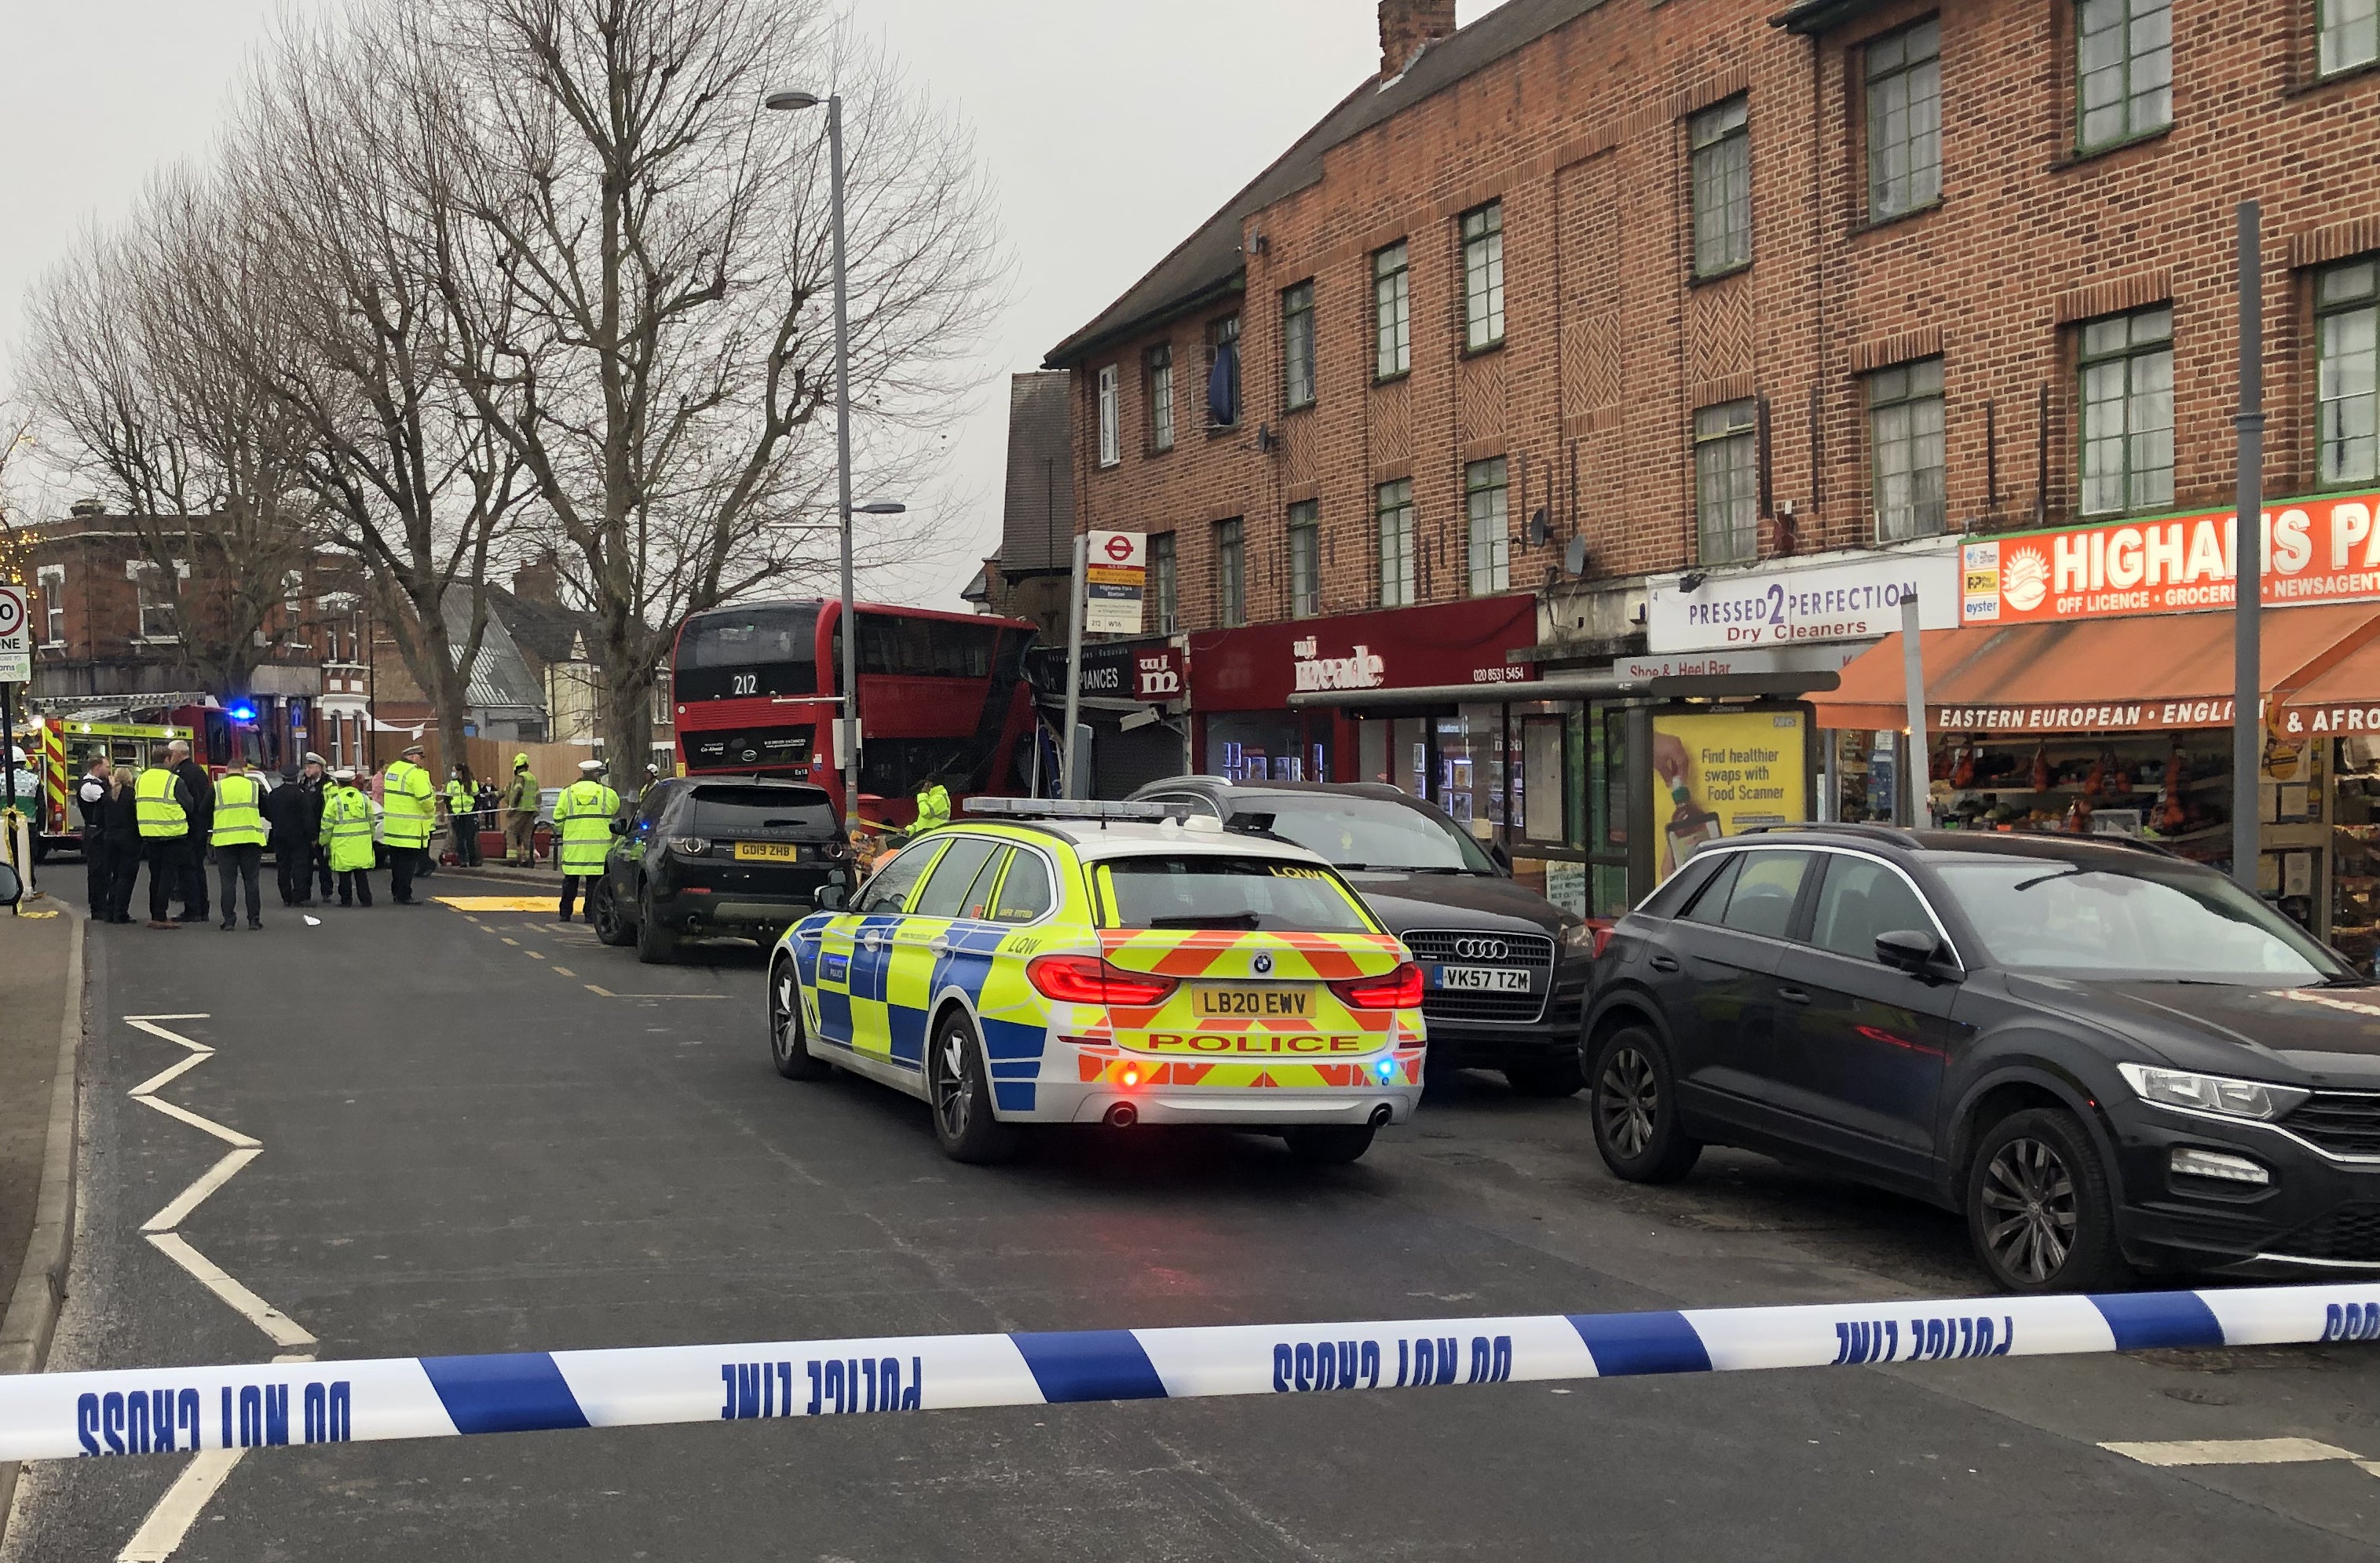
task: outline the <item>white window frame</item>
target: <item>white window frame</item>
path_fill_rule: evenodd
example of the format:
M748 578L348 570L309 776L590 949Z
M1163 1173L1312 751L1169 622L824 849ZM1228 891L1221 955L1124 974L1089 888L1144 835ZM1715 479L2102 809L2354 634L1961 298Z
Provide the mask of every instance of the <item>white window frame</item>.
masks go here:
M48 649L65 647L65 567L61 564L39 565L35 572L36 588L42 603L44 635L39 645Z
M2318 0L2318 67L2325 78L2380 64L2380 0Z
M1465 290L1465 345L1467 351L1484 351L1503 344L1506 333L1506 307L1503 217L1500 199L1488 202L1463 214L1461 220Z
M1374 494L1380 545L1379 605L1384 608L1407 606L1416 602L1416 525L1412 479L1406 479L1378 485Z
M1101 468L1111 468L1121 465L1120 374L1118 365L1111 364L1099 369L1097 377L1099 464Z
M1175 421L1176 412L1175 382L1171 342L1152 346L1144 357L1150 418L1149 453L1160 454L1173 450L1176 439Z
M1294 620L1318 616L1321 612L1321 551L1318 501L1305 501L1289 506L1286 527L1290 591L1290 614Z
M1510 588L1510 514L1509 466L1504 456L1466 464L1464 477L1466 531L1466 586L1470 597L1494 596Z
M2363 485L2380 479L2380 254L2374 253L2315 273L2317 481L2325 490Z

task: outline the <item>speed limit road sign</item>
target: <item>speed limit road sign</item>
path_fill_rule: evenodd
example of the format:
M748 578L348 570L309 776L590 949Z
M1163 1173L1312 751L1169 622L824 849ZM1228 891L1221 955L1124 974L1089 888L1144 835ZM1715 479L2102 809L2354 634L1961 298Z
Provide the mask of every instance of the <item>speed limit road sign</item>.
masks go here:
M29 682L30 673L30 651L28 624L28 599L22 587L0 585L0 684Z

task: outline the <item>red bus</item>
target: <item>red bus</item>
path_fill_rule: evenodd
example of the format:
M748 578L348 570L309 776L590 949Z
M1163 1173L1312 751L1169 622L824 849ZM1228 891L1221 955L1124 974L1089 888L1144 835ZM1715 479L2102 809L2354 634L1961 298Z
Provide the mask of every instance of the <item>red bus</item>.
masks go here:
M863 733L860 818L895 827L915 818L914 793L938 777L957 799L971 794L1014 792L1015 758L1037 721L1023 659L1037 632L1028 622L917 609L859 604L857 711ZM842 608L838 600L759 601L691 616L680 628L674 660L674 703L679 758L686 773L755 774L807 781L825 788L847 818L840 758L831 752L842 663Z

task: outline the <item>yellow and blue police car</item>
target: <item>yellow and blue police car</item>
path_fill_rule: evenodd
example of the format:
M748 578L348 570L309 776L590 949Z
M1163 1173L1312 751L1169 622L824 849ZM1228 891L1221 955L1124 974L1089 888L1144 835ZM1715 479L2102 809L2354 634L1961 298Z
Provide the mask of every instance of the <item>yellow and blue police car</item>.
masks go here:
M838 1066L927 1100L941 1147L959 1161L995 1161L1014 1152L1024 1125L1040 1123L1199 1123L1280 1133L1301 1160L1344 1163L1364 1155L1378 1127L1408 1119L1420 1097L1425 1045L1422 972L1321 856L1286 843L1229 834L1171 806L975 798L965 819L924 836L886 860L847 909L821 891L822 909L790 927L771 954L769 1001L772 1057L783 1076L820 1080Z

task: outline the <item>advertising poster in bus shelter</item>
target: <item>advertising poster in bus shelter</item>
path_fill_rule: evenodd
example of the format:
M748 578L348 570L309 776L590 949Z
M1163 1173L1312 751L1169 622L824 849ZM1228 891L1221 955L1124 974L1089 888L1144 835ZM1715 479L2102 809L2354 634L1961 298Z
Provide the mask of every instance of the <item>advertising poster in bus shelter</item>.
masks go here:
M1654 816L1659 845L1658 877L1665 881L1704 843L1761 827L1800 822L1809 818L1807 793L1810 773L1807 717L1802 710L1663 712L1654 717Z

